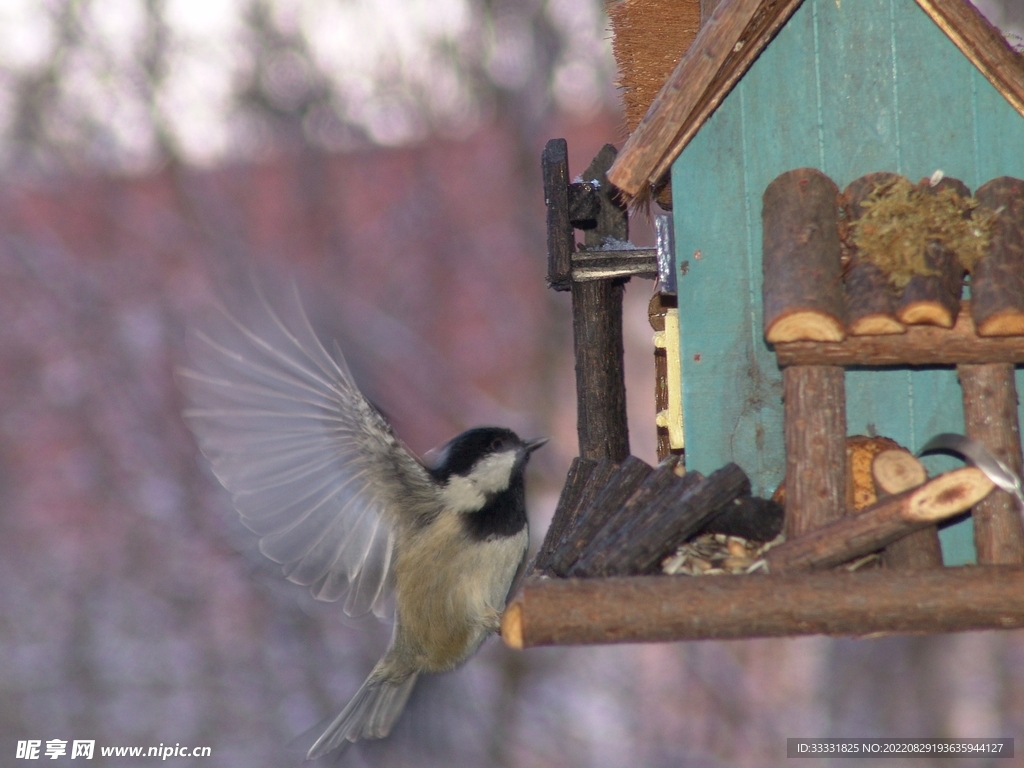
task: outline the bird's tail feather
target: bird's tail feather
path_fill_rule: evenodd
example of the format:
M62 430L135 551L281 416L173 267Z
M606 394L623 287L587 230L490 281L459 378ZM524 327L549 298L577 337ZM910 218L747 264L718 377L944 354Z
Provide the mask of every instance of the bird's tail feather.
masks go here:
M418 674L414 673L404 680L396 682L384 680L374 680L372 675L365 681L347 705L313 745L307 754L307 759L312 760L342 745L345 741L354 742L359 739L378 739L387 736L401 713L417 680Z

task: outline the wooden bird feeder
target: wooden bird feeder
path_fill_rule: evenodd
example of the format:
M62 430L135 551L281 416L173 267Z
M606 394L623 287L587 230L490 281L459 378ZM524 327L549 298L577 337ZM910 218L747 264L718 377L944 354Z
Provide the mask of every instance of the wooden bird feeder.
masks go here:
M879 25L876 4L805 0L721 0L701 28L619 154L607 145L577 182L570 182L565 141L549 141L542 158L548 229L548 285L572 293L580 449L534 567L507 608L501 630L509 646L807 635L863 635L1024 627L1024 528L1014 499L973 466L932 476L909 454L938 432L966 433L1019 475L1022 465L1017 388L1024 359L1024 89L1024 63L966 0L894 0L888 24ZM622 356L622 289L631 276L659 279L653 304L660 466L650 467L629 455ZM762 497L784 486L785 540L760 550L752 572L739 575L671 576L659 574L663 551L702 532L718 532L726 519L763 540L775 534L778 505ZM671 182L672 218L659 218L657 249L629 246L626 201L647 206ZM868 463L872 498L857 502L849 480ZM874 440L869 459L851 458L851 445ZM948 519L969 509L970 519L948 527ZM849 571L847 563L864 560L877 566ZM895 440L847 437L881 433Z

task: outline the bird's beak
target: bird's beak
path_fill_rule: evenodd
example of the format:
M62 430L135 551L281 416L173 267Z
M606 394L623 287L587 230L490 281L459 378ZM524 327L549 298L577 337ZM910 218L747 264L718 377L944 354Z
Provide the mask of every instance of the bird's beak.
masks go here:
M546 437L541 437L525 441L524 445L526 453L530 453L539 448L548 442L550 438Z

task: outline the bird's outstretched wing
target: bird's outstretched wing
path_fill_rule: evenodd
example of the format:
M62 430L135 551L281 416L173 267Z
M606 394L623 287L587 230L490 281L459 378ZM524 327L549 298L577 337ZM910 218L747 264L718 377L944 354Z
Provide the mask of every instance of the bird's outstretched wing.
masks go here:
M310 587L314 597L332 602L347 594L344 610L351 615L383 610L396 534L429 509L434 490L425 469L395 437L388 423L359 391L339 350L333 358L318 340L294 291L287 316L274 310L257 288L258 308L253 320L244 323L222 308L215 326L197 332L189 367L178 372L189 406L183 414L218 479L230 493L245 525L261 536L260 550L282 566L287 579Z

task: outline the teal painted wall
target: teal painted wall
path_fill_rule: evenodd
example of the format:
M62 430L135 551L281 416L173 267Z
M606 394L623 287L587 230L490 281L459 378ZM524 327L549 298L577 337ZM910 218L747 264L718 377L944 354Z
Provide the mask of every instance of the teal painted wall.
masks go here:
M999 175L1024 176L1024 120L912 0L806 0L672 166L677 255L682 275L679 289L687 467L706 473L734 460L748 471L758 493L771 493L784 476L781 374L763 338L761 294L761 203L763 190L779 173L805 165L823 170L842 188L863 173L891 169L916 180L939 169L975 188ZM938 431L963 432L961 393L954 371L948 369L849 371L846 380L849 434L884 434L915 450ZM948 565L974 561L970 520L942 531L944 555ZM928 459L932 472L957 465L951 458ZM1024 379L1018 371L1018 390L1024 390Z

